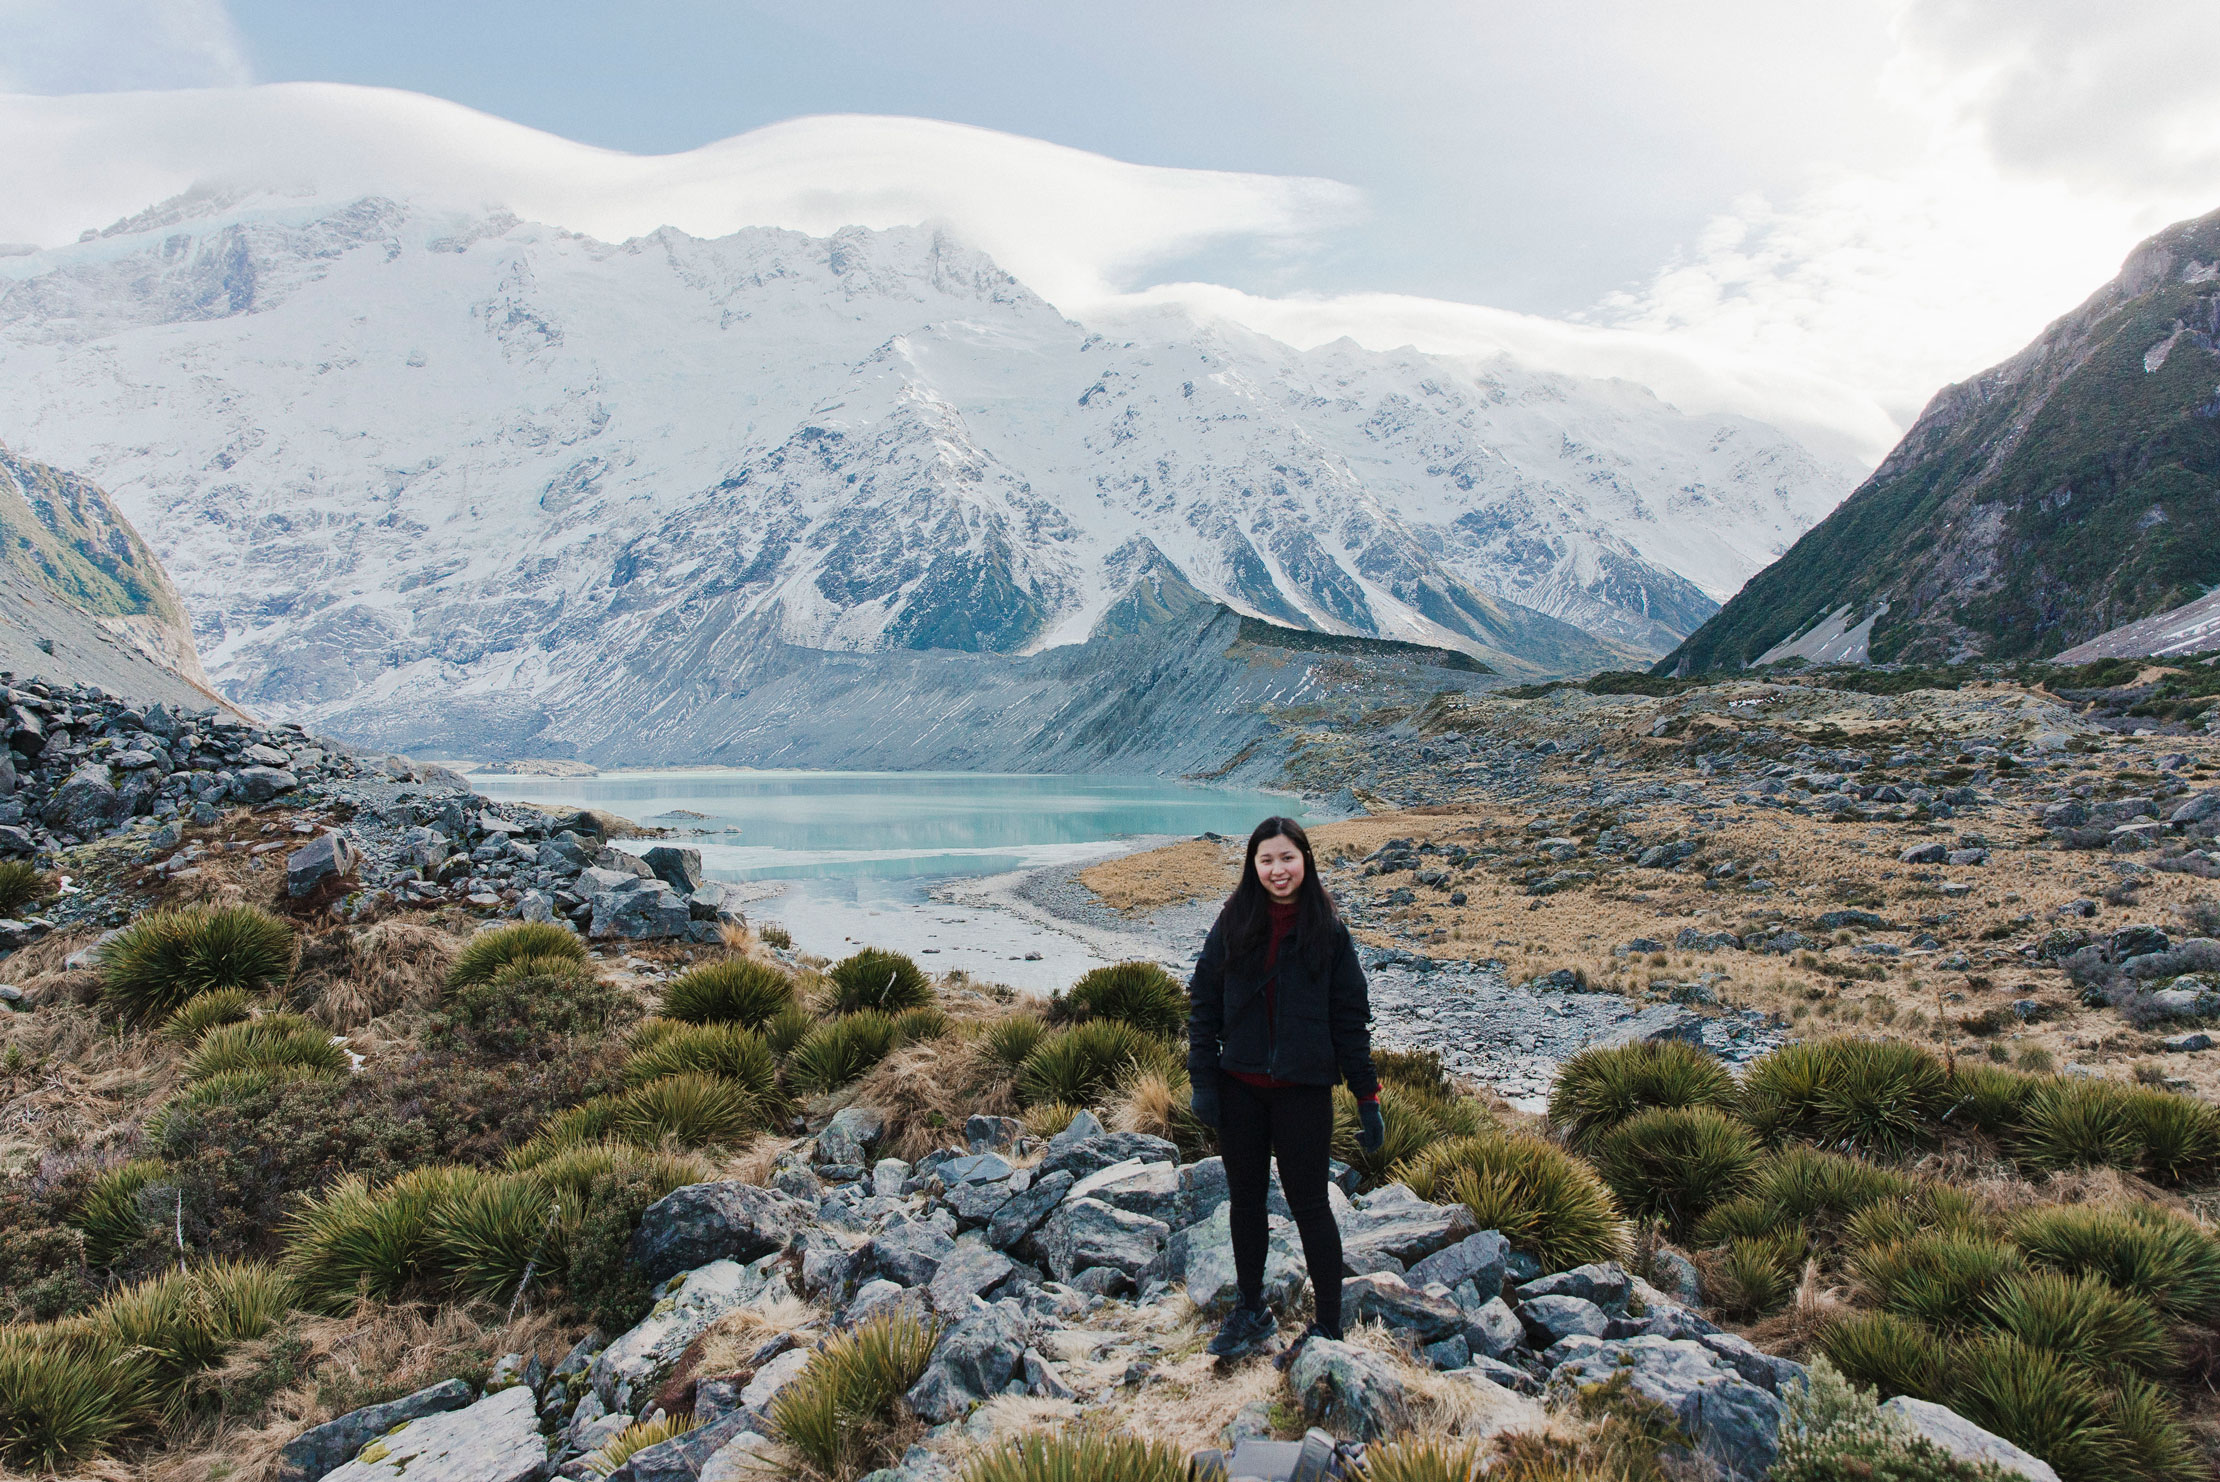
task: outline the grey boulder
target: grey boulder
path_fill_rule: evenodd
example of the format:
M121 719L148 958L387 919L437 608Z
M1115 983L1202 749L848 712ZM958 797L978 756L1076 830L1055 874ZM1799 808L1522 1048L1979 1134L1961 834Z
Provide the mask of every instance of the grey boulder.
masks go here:
M450 1379L394 1400L353 1411L305 1432L282 1448L273 1473L275 1482L318 1482L335 1468L354 1458L368 1442L403 1424L429 1415L470 1406L477 1397L472 1387L460 1379Z
M240 770L236 777L236 786L241 796L250 804L264 803L281 794L296 790L299 781L294 773L288 770L263 766L250 766Z
M1169 1226L1162 1221L1118 1209L1094 1199L1067 1200L1052 1214L1033 1239L1050 1270L1060 1280L1070 1280L1075 1272L1092 1267L1106 1267L1136 1279L1159 1256L1171 1234Z
M649 940L689 936L693 917L686 898L663 883L651 878L632 880L593 896L589 935L597 940L615 938Z
M1515 1291L1522 1304L1544 1296L1569 1296L1593 1303L1615 1317L1625 1313L1632 1279L1627 1271L1614 1261L1586 1265L1547 1275L1520 1285Z
M287 856L287 878L288 894L295 898L306 896L328 881L337 880L353 873L358 863L358 854L344 836L337 833L325 833Z
M110 782L107 768L99 765L87 765L76 770L56 791L40 815L50 828L85 835L121 822L128 814L127 805Z
M1462 1204L1436 1205L1420 1199L1401 1184L1389 1184L1353 1201L1352 1210L1341 1219L1345 1266L1353 1273L1389 1269L1397 1273L1476 1232L1471 1212Z
M1081 1125L1076 1118L1071 1127L1051 1141L1049 1152L1035 1168L1036 1178L1060 1170L1070 1171L1076 1179L1127 1160L1179 1163L1177 1146L1168 1140L1140 1133L1122 1132L1086 1136L1066 1143L1064 1138ZM1083 1114L1091 1124L1092 1115Z
M673 846L656 846L646 851L642 861L653 875L683 895L691 895L701 890L708 880L703 870L701 853L698 849Z
M871 1161L870 1153L876 1148L884 1132L885 1119L882 1113L871 1107L851 1106L836 1113L815 1139L813 1161L820 1165L868 1165Z
M1504 1279L1509 1251L1508 1241L1499 1233L1491 1230L1478 1232L1413 1263L1404 1274L1412 1286L1422 1288L1435 1282L1453 1288L1470 1280L1483 1297L1493 1297L1499 1293Z
M325 1475L335 1482L395 1482L405 1476L409 1482L537 1482L548 1461L547 1446L539 1431L535 1400L528 1387L519 1385L497 1392L469 1406L419 1417L369 1443L355 1458Z
M1536 1348L1547 1349L1568 1337L1576 1335L1600 1338L1605 1334L1611 1318L1595 1303L1576 1296L1546 1295L1522 1300L1518 1313Z
M1921 1437L1961 1461L1976 1465L1988 1463L2038 1482L2058 1482L2058 1475L2052 1466L2009 1441L1990 1432L1941 1405L1899 1395L1883 1403L1880 1409L1910 1433Z
M1167 1252L1170 1277L1184 1281L1189 1299L1197 1308L1218 1315L1232 1307L1239 1295L1230 1234L1230 1205L1221 1203L1205 1218L1170 1237ZM1280 1312L1288 1312L1307 1284L1307 1269L1292 1222L1268 1214L1268 1243L1262 1286L1265 1304Z
M805 1225L812 1223L812 1209L798 1201L767 1189L734 1180L683 1186L647 1208L630 1245L631 1258L651 1280L659 1282L722 1258L744 1264L783 1249Z
M1348 1279L1343 1282L1344 1321L1376 1320L1391 1331L1407 1335L1420 1344L1434 1344L1461 1335L1468 1318L1443 1289L1421 1290L1394 1273L1381 1272Z
M1786 1412L1782 1402L1770 1392L1721 1367L1715 1356L1698 1342L1645 1336L1617 1340L1572 1339L1565 1347L1576 1351L1553 1368L1550 1385L1572 1387L1605 1382L1624 1372L1633 1390L1669 1409L1696 1443L1696 1450L1733 1482L1757 1482L1770 1471L1778 1455L1778 1432ZM1550 1298L1541 1300L1570 1301L1574 1298Z
M1023 1191L1015 1193L997 1209L987 1227L988 1243L998 1249L1009 1249L1028 1237L1060 1203L1077 1180L1069 1170L1057 1170L1041 1176L1037 1170L1032 1184Z
M880 1276L904 1286L929 1285L941 1263L955 1248L955 1241L938 1226L921 1221L911 1221L885 1231L873 1238L870 1245L869 1267Z
M1306 1418L1336 1433L1369 1442L1403 1431L1411 1425L1410 1396L1390 1365L1378 1356L1348 1343L1315 1336L1304 1343L1288 1372L1288 1383Z
M974 1406L1003 1391L1021 1361L1029 1342L1028 1325L1018 1304L1006 1301L979 1309L941 1334L925 1373L905 1396L914 1413L936 1425L960 1418Z

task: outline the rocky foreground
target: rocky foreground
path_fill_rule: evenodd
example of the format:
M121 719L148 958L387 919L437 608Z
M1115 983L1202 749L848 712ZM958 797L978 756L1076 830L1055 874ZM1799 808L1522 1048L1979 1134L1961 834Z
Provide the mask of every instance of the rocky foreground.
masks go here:
M1299 1411L1337 1476L1361 1471L1367 1444L1434 1422L1473 1439L1548 1425L1546 1402L1615 1379L1672 1414L1717 1477L1755 1482L1775 1464L1786 1393L1807 1371L1708 1322L1693 1305L1694 1272L1681 1262L1658 1267L1685 1285L1676 1296L1608 1261L1547 1275L1459 1204L1430 1204L1396 1183L1354 1197L1332 1190L1350 1274L1343 1291L1352 1340L1303 1342L1279 1381L1269 1354L1230 1375L1198 1351L1208 1323L1236 1298L1221 1160L1182 1163L1171 1141L1106 1129L1086 1112L1045 1143L1008 1117L972 1116L966 1142L915 1161L874 1157L882 1117L856 1105L780 1160L768 1186L722 1181L679 1188L646 1211L631 1256L657 1284L650 1316L614 1338L592 1333L561 1357L513 1354L481 1392L450 1382L325 1423L285 1448L282 1482L508 1482L602 1475L603 1446L639 1421L686 1413L693 1428L634 1452L606 1475L620 1482L723 1482L793 1475L794 1460L774 1438L773 1411L830 1333L901 1314L938 1329L928 1366L903 1398L925 1429L899 1461L864 1482L946 1482L964 1457L1019 1423L1034 1427L1224 1394L1223 1449L1240 1458L1273 1456L1274 1397ZM2032 1479L2055 1476L2045 1464L1939 1407L1905 1400L1892 1412L1957 1455L2000 1461ZM1304 1268L1290 1222L1275 1213L1266 1298L1291 1324L1303 1296ZM744 1316L747 1352L714 1342Z

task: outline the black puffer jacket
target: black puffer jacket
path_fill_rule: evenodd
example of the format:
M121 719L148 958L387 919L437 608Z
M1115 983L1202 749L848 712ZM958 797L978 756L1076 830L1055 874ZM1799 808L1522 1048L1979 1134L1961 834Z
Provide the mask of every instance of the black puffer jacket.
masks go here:
M1294 933L1282 943L1274 972L1266 972L1259 954L1245 961L1231 961L1222 919L1210 932L1190 983L1189 1072L1198 1081L1221 1070L1267 1075L1295 1084L1328 1085L1345 1080L1360 1098L1378 1091L1371 1059L1368 987L1348 929L1336 921L1329 949L1314 956ZM1265 985L1276 973L1277 983L1268 1015Z

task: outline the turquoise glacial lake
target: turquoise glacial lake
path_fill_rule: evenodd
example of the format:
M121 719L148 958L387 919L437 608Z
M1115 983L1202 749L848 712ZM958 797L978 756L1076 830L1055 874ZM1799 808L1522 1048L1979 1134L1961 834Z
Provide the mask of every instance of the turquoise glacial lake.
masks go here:
M801 949L836 957L865 944L909 951L934 968L960 967L978 977L1044 991L1105 960L1099 939L1091 944L1040 913L991 902L996 892L958 887L1034 869L1081 865L1158 842L1210 832L1241 837L1266 815L1301 812L1299 801L1279 794L1186 784L1161 778L703 769L608 772L578 779L471 774L471 784L491 798L602 809L679 832L676 842L699 848L709 874L747 889L749 918L785 925Z

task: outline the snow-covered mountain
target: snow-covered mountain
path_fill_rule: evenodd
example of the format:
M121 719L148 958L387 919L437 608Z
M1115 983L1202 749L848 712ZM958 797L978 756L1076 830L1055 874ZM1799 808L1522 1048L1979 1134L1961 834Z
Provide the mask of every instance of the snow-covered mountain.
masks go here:
M1458 647L1509 673L1567 672L1665 651L1837 501L1855 476L1750 419L1685 415L1636 386L1338 343L1307 352L1174 310L1089 326L1071 322L981 254L930 228L848 229L823 238L757 227L707 241L668 228L618 245L519 220L368 197L341 202L197 190L67 247L0 259L0 432L22 451L102 482L164 559L193 613L208 670L241 701L346 734L379 735L459 694L454 731L417 736L465 750L525 744L483 715L532 713L536 750L725 683L713 666L670 662L739 631L855 656L931 648L1023 654L1086 640L1136 586L1175 577L1229 606L1285 625Z

